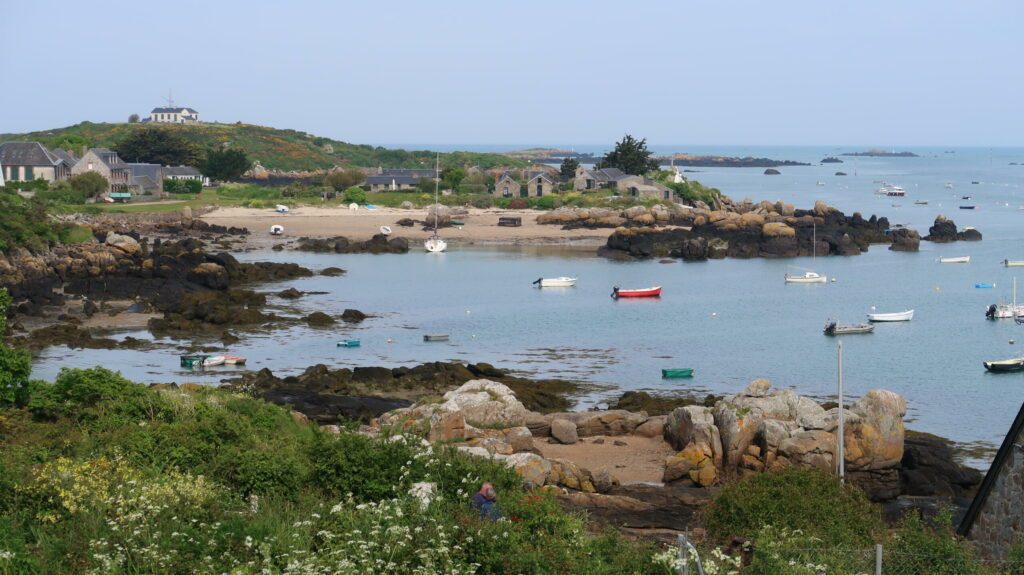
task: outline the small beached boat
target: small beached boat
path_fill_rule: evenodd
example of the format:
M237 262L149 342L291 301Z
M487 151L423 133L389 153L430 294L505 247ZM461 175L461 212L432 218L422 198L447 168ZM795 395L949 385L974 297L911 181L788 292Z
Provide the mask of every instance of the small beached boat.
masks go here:
M562 276L564 277L550 278L539 278L532 283L542 288L547 287L574 287L577 281L577 278Z
M1012 359L988 361L984 361L983 364L986 370L999 373L1008 372L1024 371L1024 358L1015 358Z
M379 228L380 233L386 236L392 234L392 229L388 226L384 225Z
M963 256L959 257L940 257L936 260L940 263L970 263L970 256Z
M285 205L279 204L275 206L275 212L280 213L289 213L289 207Z
M675 368L673 369L662 369L662 378L666 379L679 378L686 378L693 377L694 373L694 368Z
M899 322L912 320L915 311L912 309L903 312L887 313L879 313L867 314L868 320L872 322Z
M648 288L636 289L621 289L617 286L615 286L611 295L612 299L627 298L639 298L660 297L662 289L661 286L657 286Z
M345 339L343 340L338 340L336 346L339 347L352 348L356 347L360 347L360 340L356 339Z
M1024 267L1024 260L1011 260L1007 259L1002 262L1005 267Z
M449 341L449 334L428 334L423 336L423 341L428 342Z
M243 365L247 362L245 357L237 356L226 355L222 356L224 360L223 363L225 365Z
M464 226L466 221L462 220L453 219L449 221L452 226Z
M840 335L872 333L874 329L873 325L864 323L856 324L840 324L830 320L825 326L823 333L830 336Z
M202 367L213 367L217 366L224 365L226 360L225 356L212 356L206 358L202 363Z
M282 235L284 231L284 227L280 225L273 225L270 229L270 234L273 235Z

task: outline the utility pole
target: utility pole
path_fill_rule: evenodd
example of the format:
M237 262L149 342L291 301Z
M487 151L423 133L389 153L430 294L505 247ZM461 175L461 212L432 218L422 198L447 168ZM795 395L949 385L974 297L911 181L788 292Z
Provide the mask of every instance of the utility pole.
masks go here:
M841 483L845 483L845 462L844 439L844 408L843 385L843 353L842 340L840 339L838 343L838 424L837 451L838 475Z

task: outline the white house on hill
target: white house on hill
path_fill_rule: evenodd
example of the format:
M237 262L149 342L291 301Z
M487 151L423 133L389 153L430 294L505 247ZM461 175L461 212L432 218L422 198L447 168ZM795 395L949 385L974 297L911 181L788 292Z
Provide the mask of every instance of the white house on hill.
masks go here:
M175 107L159 107L153 109L150 116L147 121L158 123L176 123L180 124L189 123L199 123L199 116L198 112L191 108Z

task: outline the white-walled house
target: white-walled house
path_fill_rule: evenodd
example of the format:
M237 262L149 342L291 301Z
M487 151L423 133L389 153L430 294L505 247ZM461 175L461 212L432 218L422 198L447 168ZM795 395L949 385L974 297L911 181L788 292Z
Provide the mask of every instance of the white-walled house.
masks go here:
M6 142L0 145L0 163L3 167L3 172L0 179L7 182L20 181L29 181L41 179L51 182L67 179L71 173L71 167L64 157L57 155L38 142Z
M168 166L163 168L163 174L164 178L174 180L196 180L201 182L203 186L209 186L210 182L208 178L202 175L198 169L190 166Z
M148 121L156 123L175 123L179 124L192 123L199 123L199 113L193 109L185 107L159 107L152 110Z

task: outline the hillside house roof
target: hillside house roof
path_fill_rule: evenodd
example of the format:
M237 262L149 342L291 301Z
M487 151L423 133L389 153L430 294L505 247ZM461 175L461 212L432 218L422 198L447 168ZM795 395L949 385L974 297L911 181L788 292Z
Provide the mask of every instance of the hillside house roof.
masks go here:
M163 168L164 174L168 176L184 176L201 177L201 174L198 169L190 166L169 166Z
M193 109L185 107L159 107L153 109L151 113L191 114L197 114L198 112Z
M371 185L417 185L422 178L409 175L372 175L367 177L366 184Z
M63 161L38 142L7 142L0 145L0 164L11 166L40 166L51 167L59 164Z

